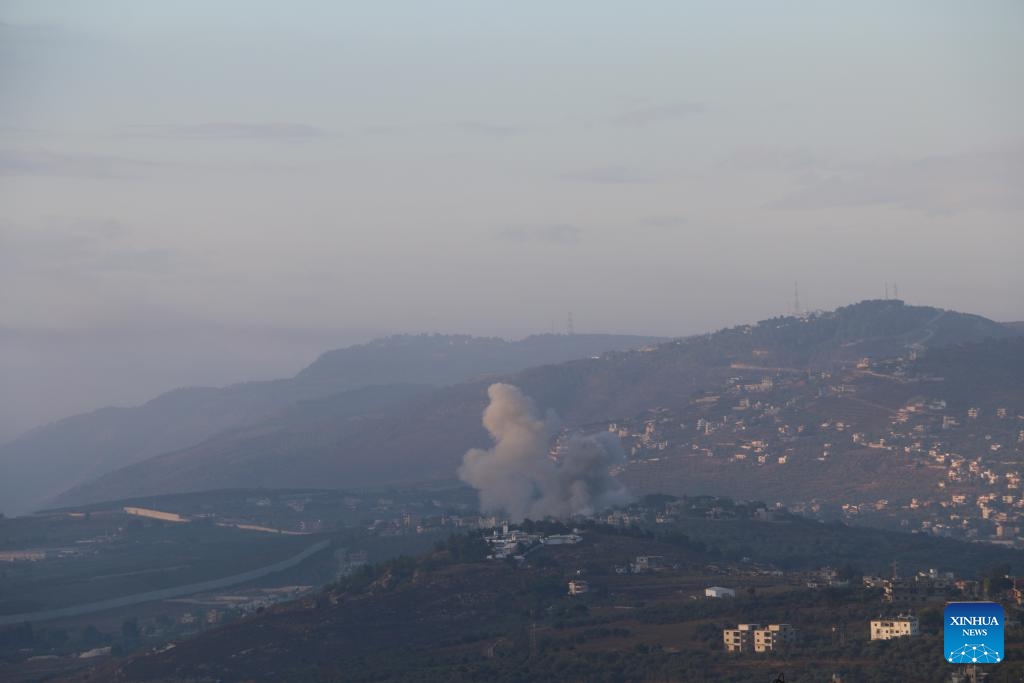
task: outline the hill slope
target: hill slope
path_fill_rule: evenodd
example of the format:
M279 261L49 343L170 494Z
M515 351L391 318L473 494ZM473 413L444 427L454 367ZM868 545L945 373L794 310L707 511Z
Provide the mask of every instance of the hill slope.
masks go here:
M935 565L971 577L997 561L1019 566L1020 552L994 548L973 549L953 541L820 524L798 519L766 523L699 519L679 526L621 534L586 527L580 545L545 546L527 555L525 566L472 560L487 551L468 538L453 539L417 560L402 558L345 579L312 600L285 605L154 652L141 653L68 678L74 681L249 681L253 680L456 681L670 680L675 681L732 681L771 680L780 664L724 652L721 646L722 628L740 622L795 623L805 647L784 654L787 673L799 680L819 680L822 667L838 661L860 680L941 680L945 666L936 653L943 595L930 605L918 604L926 646L910 661L905 650L897 661L877 657L891 643L868 643L867 622L885 608L879 593L861 589L857 569L883 571L894 552L908 571ZM745 543L754 537L758 546L792 550L804 560L788 564L784 577L761 575L740 557L748 551L757 563L768 561ZM824 564L847 568L855 585L847 589L806 590L798 572L816 570ZM611 566L628 562L640 554L661 558L664 569L641 575L616 575ZM695 600L709 583L735 587L738 596L725 600ZM586 575L591 591L584 596L566 596L566 581ZM833 634L837 622L850 634L838 645ZM1023 663L1009 660L1004 664L1018 670ZM711 540L692 542L699 535Z
M185 388L168 392L139 407L106 408L87 414L75 416L35 430L0 448L0 511L9 514L22 513L37 507L68 488L162 453L186 448L228 431L255 426L276 413L305 400L320 398L363 387L404 384L444 386L485 373L505 373L540 364L565 361L616 349L634 348L659 341L646 336L580 334L576 335L540 335L513 342L492 338L478 338L461 335L409 335L392 337L326 353L292 379L245 383L219 388ZM388 394L397 400L405 396L394 389Z
M739 368L840 368L864 356L893 356L914 347L942 346L1012 335L1003 326L983 318L926 307L909 307L898 301L870 301L806 318L779 318L668 343L641 351L612 352L593 358L528 369L505 378L534 398L542 410L552 409L572 427L635 416L653 407L686 405L703 389L716 387ZM139 495L242 486L311 486L346 487L452 476L465 450L489 442L479 422L490 380L477 380L439 390L394 406L368 419L335 419L327 410L315 424L305 423L300 429L287 421L207 441L192 448L165 454L117 471L62 495L58 502L66 505Z

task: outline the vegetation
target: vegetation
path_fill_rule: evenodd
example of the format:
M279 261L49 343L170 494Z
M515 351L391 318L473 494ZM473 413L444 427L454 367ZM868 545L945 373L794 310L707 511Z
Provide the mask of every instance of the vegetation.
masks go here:
M857 576L858 568L842 561L872 545L886 549L890 536L881 532L794 521L710 520L694 516L679 525L619 528L588 524L582 544L545 547L528 554L526 564L484 560L487 548L479 533L448 537L419 558L402 557L365 568L330 587L315 607L283 607L184 643L169 652L138 657L94 675L119 675L131 680L167 680L174 677L214 677L229 681L257 677L270 667L293 681L559 681L563 680L770 681L781 671L792 681L816 680L838 671L857 681L942 681L952 669L939 658L942 600L916 605L924 635L911 641L873 642L868 639L868 620L889 610L876 590L864 590L855 580L847 587L810 590L790 574L779 578L730 558L746 544L754 554L781 543L802 571L828 564L843 567L840 575ZM739 622L790 623L800 629L800 642L785 652L739 656L723 651L721 631ZM923 537L910 548L923 561L944 568L970 548ZM609 566L642 553L663 557L665 569L644 575L618 575ZM998 668L995 682L1024 672L1021 629L1012 627L1007 634L1009 659ZM703 600L702 587L713 584L736 586L736 599ZM1003 583L1008 566L991 564L969 577ZM582 575L591 583L591 592L574 598L566 595L566 580ZM565 527L552 521L533 521L523 526L562 533ZM244 659L230 656L241 649L249 653ZM1016 566L1020 554L1008 553Z

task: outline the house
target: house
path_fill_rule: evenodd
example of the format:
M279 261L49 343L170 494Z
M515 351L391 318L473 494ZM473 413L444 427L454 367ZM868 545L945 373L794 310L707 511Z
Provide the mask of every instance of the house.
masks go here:
M656 570L662 567L663 561L663 556L637 556L634 565L634 569L635 573L644 573Z
M770 624L764 629L755 630L754 635L754 648L755 652L769 652L778 650L788 644L795 642L797 633L795 628L788 624Z
M568 586L568 594L571 596L577 596L589 592L589 586L588 581L577 579L569 581Z
M882 618L870 621L870 632L871 640L889 640L901 637L912 637L920 635L918 617L910 615L900 615L894 618Z
M797 640L797 630L789 624L769 624L763 628L758 624L738 624L737 629L723 629L723 638L727 652L769 652L776 651Z
M1018 607L1024 605L1024 579L1014 579L1013 583L1012 592L1014 600Z
M582 541L582 537L576 534L553 534L541 539L541 542L546 545L553 545L576 544Z
M753 651L754 643L754 632L761 626L758 624L738 624L736 629L723 629L723 639L727 652L748 652Z
M735 590L729 588L717 586L713 586L705 589L705 597L712 598L718 598L735 597Z

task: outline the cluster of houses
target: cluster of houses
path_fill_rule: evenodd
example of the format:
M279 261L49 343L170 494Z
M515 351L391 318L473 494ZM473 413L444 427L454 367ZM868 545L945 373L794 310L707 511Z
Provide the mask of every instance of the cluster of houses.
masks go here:
M943 475L931 492L916 491L913 501L884 499L837 501L846 520L890 526L904 522L927 533L1024 547L1024 471L1016 464L1024 453L1024 409L1012 406L959 406L933 395L936 378L917 373L912 352L905 358L881 359L862 358L852 367L835 373L779 370L770 375L735 375L713 391L709 391L676 408L652 407L639 417L606 423L605 428L620 437L630 458L626 469L697 455L760 467L791 466L806 457L826 462L869 449L915 462L927 471ZM876 384L879 379L920 384L922 394L892 411L888 426L877 429L859 421L857 412L872 400L857 392L865 378ZM801 408L809 401L831 396L842 399L839 414L810 423ZM810 451L806 448L808 436L818 441ZM757 368L736 364L739 373Z
M762 625L754 623L740 623L735 628L723 629L722 634L726 651L733 653L748 653L753 652L762 653L779 651L798 642L798 630L789 624L781 623ZM918 618L912 615L901 614L895 617L880 617L870 621L870 639L874 641L919 636L920 630Z
M926 533L1006 544L1021 545L1020 535L1024 526L1024 498L1021 494L1021 473L1014 458L1006 456L1009 451L1022 451L1024 431L1020 429L1024 416L1003 406L987 411L975 406L952 414L945 400L920 398L905 404L893 414L889 431L877 439L896 455L911 458L929 468L942 470L943 478L932 497L914 497L901 511L917 519L917 526ZM849 504L843 507L847 518L872 512L872 505ZM854 443L873 443L865 434L854 434Z

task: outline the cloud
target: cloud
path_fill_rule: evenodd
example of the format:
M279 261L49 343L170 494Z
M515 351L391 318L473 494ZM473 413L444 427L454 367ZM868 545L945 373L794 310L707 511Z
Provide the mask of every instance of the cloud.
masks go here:
M558 245L574 245L579 243L582 229L577 226L569 224L556 224L552 225L530 228L517 227L504 229L498 233L498 237L504 240L523 243L528 242L539 242Z
M684 216L676 215L656 215L644 217L640 219L639 224L644 227L668 229L688 226L692 224L691 220Z
M1018 211L1024 208L1024 145L1012 145L1007 147L905 161L836 165L824 171L804 174L802 187L769 207L774 209L793 210L810 210L845 207L893 206L935 214L945 214L975 210Z
M760 171L813 174L834 171L843 167L842 162L833 156L829 156L803 148L795 147L758 146L742 148L734 152L721 162L720 166L727 171L737 171L741 172Z
M9 148L0 150L0 175L15 176L56 176L86 178L139 178L160 165L155 163L120 157L85 154L65 154L52 152L41 148Z
M531 130L529 126L500 122L477 120L464 120L455 122L437 123L423 123L407 125L397 124L370 124L362 126L361 130L369 134L378 136L433 135L452 133L471 135L500 139L506 139L521 135Z
M326 137L329 133L324 129L301 123L274 122L266 123L224 122L181 125L160 124L138 125L128 126L128 136L164 139L227 140L267 140L292 141Z
M0 124L0 138L12 138L18 140L23 140L27 138L37 137L44 133L42 130L35 128L7 125Z
M498 123L483 121L462 121L451 125L454 130L497 138L506 138L515 136L521 134L527 130L525 127L511 124Z
M616 184L628 184L653 182L657 179L652 176L621 165L611 165L589 168L563 174L563 179L585 182Z
M618 125L641 127L688 118L705 113L708 109L701 103L684 101L680 102L634 108L615 117L611 120Z
M183 259L175 252L161 248L141 247L134 245L129 231L120 223L111 219L97 220L51 218L24 225L0 220L0 271L13 280L17 277L51 276L69 277L139 273L148 274L171 272L181 265Z

